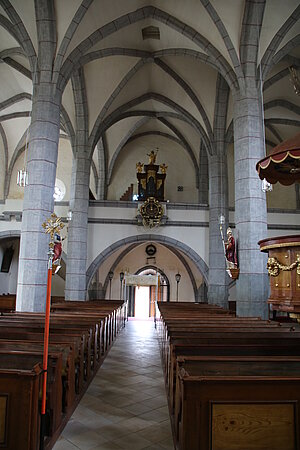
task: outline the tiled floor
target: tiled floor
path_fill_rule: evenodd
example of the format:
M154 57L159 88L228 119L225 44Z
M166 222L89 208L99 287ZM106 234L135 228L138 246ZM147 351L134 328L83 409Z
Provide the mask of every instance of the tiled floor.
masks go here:
M162 371L156 332L152 321L129 321L110 351L107 357L53 449L54 450L115 450L119 449L134 450L146 449L151 450L174 450Z

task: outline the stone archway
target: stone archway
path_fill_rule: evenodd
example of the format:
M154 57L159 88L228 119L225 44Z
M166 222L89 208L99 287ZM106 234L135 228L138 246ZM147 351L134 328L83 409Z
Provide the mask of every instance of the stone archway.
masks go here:
M205 280L206 284L208 284L208 278L209 270L207 265L198 253L197 253L190 247L186 244L170 237L153 234L146 234L144 235L137 235L128 237L115 242L100 253L92 262L88 268L86 274L86 286L88 287L97 270L105 260L117 250L127 244L140 244L149 241L159 243L166 246L171 250L176 250L176 254L179 254L178 250L185 256L193 262Z

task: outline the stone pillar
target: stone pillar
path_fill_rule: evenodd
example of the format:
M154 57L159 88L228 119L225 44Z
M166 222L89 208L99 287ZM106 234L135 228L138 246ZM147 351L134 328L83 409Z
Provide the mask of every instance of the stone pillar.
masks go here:
M86 272L87 250L87 240L88 218L89 196L90 160L84 152L75 157L73 161L71 188L70 209L72 212L72 219L70 222L68 232L68 247L67 256L66 275L65 300L86 300Z
M199 191L198 200L200 204L204 204L207 205L208 203L208 187L209 181L208 183L209 178L208 161L207 152L203 143L202 141L200 146L199 167Z
M209 275L208 298L208 303L212 304L216 304L226 308L228 307L228 276L226 272L226 267L223 246L220 231L219 218L222 213L225 217L226 223L228 223L227 188L227 168L226 157L223 155L215 155L210 157L209 162ZM224 230L226 231L225 225Z
M106 166L105 157L104 146L102 138L98 142L97 146L98 158L98 170L99 176L98 180L97 193L97 200L105 200L106 198Z
M239 94L234 96L234 143L235 165L235 219L238 242L238 253L240 272L239 278L236 283L236 297L237 315L242 316L259 316L263 318L267 318L267 307L268 285L266 266L266 255L259 251L258 241L267 237L267 220L266 197L261 188L261 181L258 176L255 168L257 161L263 158L265 153L262 112L260 93L254 80L252 88L249 84L243 96Z
M207 286L205 282L203 281L201 285L199 287L197 291L197 297L196 302L199 303L208 303L207 294Z
M60 97L49 82L35 87L33 99L29 146L27 156L28 185L24 190L24 195L18 275L17 298L16 308L19 311L28 311L37 312L45 310L47 279L47 270L49 235L45 234L42 224L53 213L54 203L53 197L56 173L60 120Z

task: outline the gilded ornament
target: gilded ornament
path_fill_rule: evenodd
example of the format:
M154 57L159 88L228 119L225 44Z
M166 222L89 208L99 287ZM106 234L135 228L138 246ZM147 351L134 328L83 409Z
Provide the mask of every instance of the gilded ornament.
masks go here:
M151 165L155 164L156 160L156 156L157 156L158 151L157 149L156 153L152 150L149 155L148 153L147 155L149 158L149 165Z
M142 173L144 165L143 163L139 162L137 164L136 162L136 167L137 173Z
M42 224L42 226L47 234L50 234L51 240L53 241L55 233L60 234L61 229L65 226L64 225L61 221L61 218L57 217L58 216L54 213L52 213L49 219Z
M165 165L165 163L161 164L163 165L160 165L161 172L162 174L166 174L166 172L168 168L169 167Z
M269 257L267 262L267 266L268 274L275 277L279 275L280 271L291 271L295 268L297 267L297 274L300 275L300 255L297 255L297 260L293 263L289 265L286 266L280 263L279 262L275 257Z
M154 197L149 197L142 205L141 204L140 211L143 221L143 226L151 228L156 227L160 225L162 217L163 217L164 209L160 202L156 199Z

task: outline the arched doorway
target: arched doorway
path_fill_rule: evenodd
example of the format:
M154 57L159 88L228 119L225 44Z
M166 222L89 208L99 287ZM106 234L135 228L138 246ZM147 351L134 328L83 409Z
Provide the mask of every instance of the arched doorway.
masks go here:
M128 294L129 302L129 316L141 319L146 319L154 317L155 313L155 299L157 293L157 301L169 301L170 295L170 291L169 280L163 271L153 266L148 266L140 269L134 275L154 275L159 274L159 284L157 288L155 285L147 286L130 286Z

